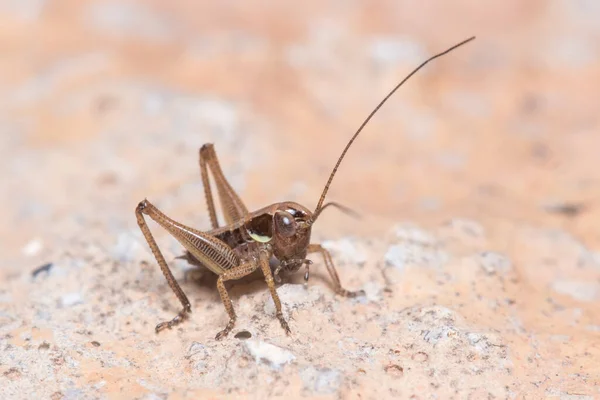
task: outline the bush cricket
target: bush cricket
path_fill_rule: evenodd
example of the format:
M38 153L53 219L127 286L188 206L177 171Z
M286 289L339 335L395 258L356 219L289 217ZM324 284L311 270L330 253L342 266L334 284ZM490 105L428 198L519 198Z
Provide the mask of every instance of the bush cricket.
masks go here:
M170 218L147 200L140 201L135 210L137 222L169 285L183 306L182 310L171 320L159 323L156 327L156 332L175 326L187 318L192 305L172 274L143 216L148 216L175 237L187 251L186 257L218 275L217 288L229 318L228 325L215 336L217 340L224 338L234 327L236 315L225 285L226 281L237 280L260 269L263 274L276 308L276 316L287 334L292 333L283 315L281 304L275 286L281 272L293 273L305 266L304 278L307 283L312 261L306 258L309 253L319 253L323 258L337 294L347 297L353 297L364 292L346 290L342 285L329 252L319 244L313 244L310 240L312 227L324 209L330 206L345 209L335 202L324 203L329 188L342 160L354 141L377 111L404 83L429 62L475 39L471 37L424 61L390 91L368 116L348 142L330 175L314 211L294 202L289 201L273 204L250 213L223 174L213 144L206 144L200 149L199 156L200 171L212 227L211 231L201 231L182 224ZM209 170L214 180L226 224L219 227L212 191L209 180ZM280 264L272 271L270 264L271 257L276 259Z

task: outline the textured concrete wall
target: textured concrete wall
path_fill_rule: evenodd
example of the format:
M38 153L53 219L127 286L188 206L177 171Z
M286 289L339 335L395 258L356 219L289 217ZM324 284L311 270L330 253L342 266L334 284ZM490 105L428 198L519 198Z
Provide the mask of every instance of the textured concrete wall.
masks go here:
M0 0L0 333L0 399L190 398L446 399L528 398L587 399L600 398L600 174L599 170L600 6L594 1L415 2L409 1L198 2L188 1L96 1ZM330 249L345 287L365 290L366 296L350 300L334 295L323 261L315 256L308 290L300 273L277 288L293 333L288 338L279 325L264 280L234 282L229 286L239 319L230 337L218 343L213 337L228 322L213 279L183 281L184 273L194 269L178 257L182 247L153 224L159 244L193 306L190 319L175 328L155 335L154 324L171 317L180 309L136 225L133 208L145 196L173 218L203 230L210 227L198 170L198 148L205 142L215 143L224 171L251 210L284 199L314 207L329 172L350 135L387 91L425 58L473 34L479 39L428 66L399 91L371 122L345 159L328 196L360 212L358 220L332 210L319 219L312 238Z

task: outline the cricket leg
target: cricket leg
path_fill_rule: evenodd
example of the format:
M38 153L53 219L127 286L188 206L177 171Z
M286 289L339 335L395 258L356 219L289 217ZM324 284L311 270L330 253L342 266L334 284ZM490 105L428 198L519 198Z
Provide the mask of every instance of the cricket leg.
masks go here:
M144 218L147 215L165 229L182 244L193 257L216 274L221 275L226 271L238 266L240 262L238 257L225 243L210 235L179 223L168 217L148 201L144 200L138 204L135 212L138 224L169 285L184 307L172 320L159 323L156 327L157 333L165 328L170 328L184 320L191 311L191 305L187 297L173 276Z
M323 247L319 244L310 244L308 247L308 253L320 253L324 260L328 271L333 281L334 289L336 293L346 297L355 297L360 295L364 295L364 290L350 291L343 288L337 272L335 268L330 254L328 250Z
M289 259L280 262L280 263L276 268L273 273L274 278L277 283L281 283L281 278L279 275L282 270L287 270L293 272L300 268L301 265L305 265L305 273L304 278L306 287L308 283L309 277L310 264L312 266L312 260L306 259Z
M236 315L230 298L224 284L225 281L236 280L248 275L258 269L259 265L255 260L243 263L238 266L224 272L220 275L217 281L217 288L227 313L229 316L229 321L225 328L216 335L216 340L220 340L227 336L229 332L233 329L236 319Z
M219 196L222 209L225 218L226 224L230 224L242 218L249 212L239 197L225 177L221 169L213 144L204 144L199 152L199 161L203 185L208 208L213 229L218 228L218 223L214 201L210 184L208 170L212 173Z
M261 250L259 254L259 259L260 267L265 277L265 280L269 289L276 308L276 316L279 320L282 327L286 332L289 335L291 332L287 322L284 317L282 311L281 302L278 295L276 291L274 280L271 271L270 264L269 266L270 253L265 250Z
M162 322L157 325L155 329L157 333L166 327L170 328L184 320L191 311L191 305L187 297L175 279L166 262L149 228L144 219L141 207L138 205L135 212L138 224L158 264L170 287L176 295L183 307L181 311L171 320Z

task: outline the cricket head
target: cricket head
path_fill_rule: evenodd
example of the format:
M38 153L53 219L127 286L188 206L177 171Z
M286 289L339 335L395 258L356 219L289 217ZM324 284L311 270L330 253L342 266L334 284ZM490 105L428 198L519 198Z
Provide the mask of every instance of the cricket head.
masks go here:
M418 71L431 61L446 54L459 47L475 39L475 37L472 37L457 44L442 52L435 55L424 61L391 90L373 110L363 122L347 144L339 158L331 173L319 200L316 208L309 221L309 225L312 225L318 218L321 213L327 206L334 205L339 208L344 208L336 203L330 203L324 204L327 193L334 177L342 161L348 150L370 120L390 97L408 80Z
M272 232L273 238L270 242L272 245L275 256L281 261L304 258L306 255L306 250L310 242L312 223L312 212L304 206L294 202L284 202L278 204L276 208L272 213Z
M314 220L314 214L307 208L297 203L288 201L286 202L274 204L269 216L271 220L269 225L271 229L268 241L272 246L275 257L279 260L286 271L291 272L295 272L304 264L311 263L306 258L308 247L310 243L311 231ZM322 210L330 206L336 207L349 214L355 214L353 211L337 203L330 202L323 206Z

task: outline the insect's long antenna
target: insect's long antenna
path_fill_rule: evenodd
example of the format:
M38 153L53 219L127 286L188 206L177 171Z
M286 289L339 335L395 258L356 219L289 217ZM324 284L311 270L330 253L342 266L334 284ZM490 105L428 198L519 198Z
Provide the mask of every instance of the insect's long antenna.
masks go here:
M409 79L418 71L431 61L446 54L459 47L475 39L474 36L457 44L442 52L431 57L422 63L416 68L391 90L387 95L374 109L363 122L347 144L337 162L331 173L320 198L312 218L312 223L316 220L322 210L322 206L331 183L343 158L352 144L366 125L374 115L393 94Z

